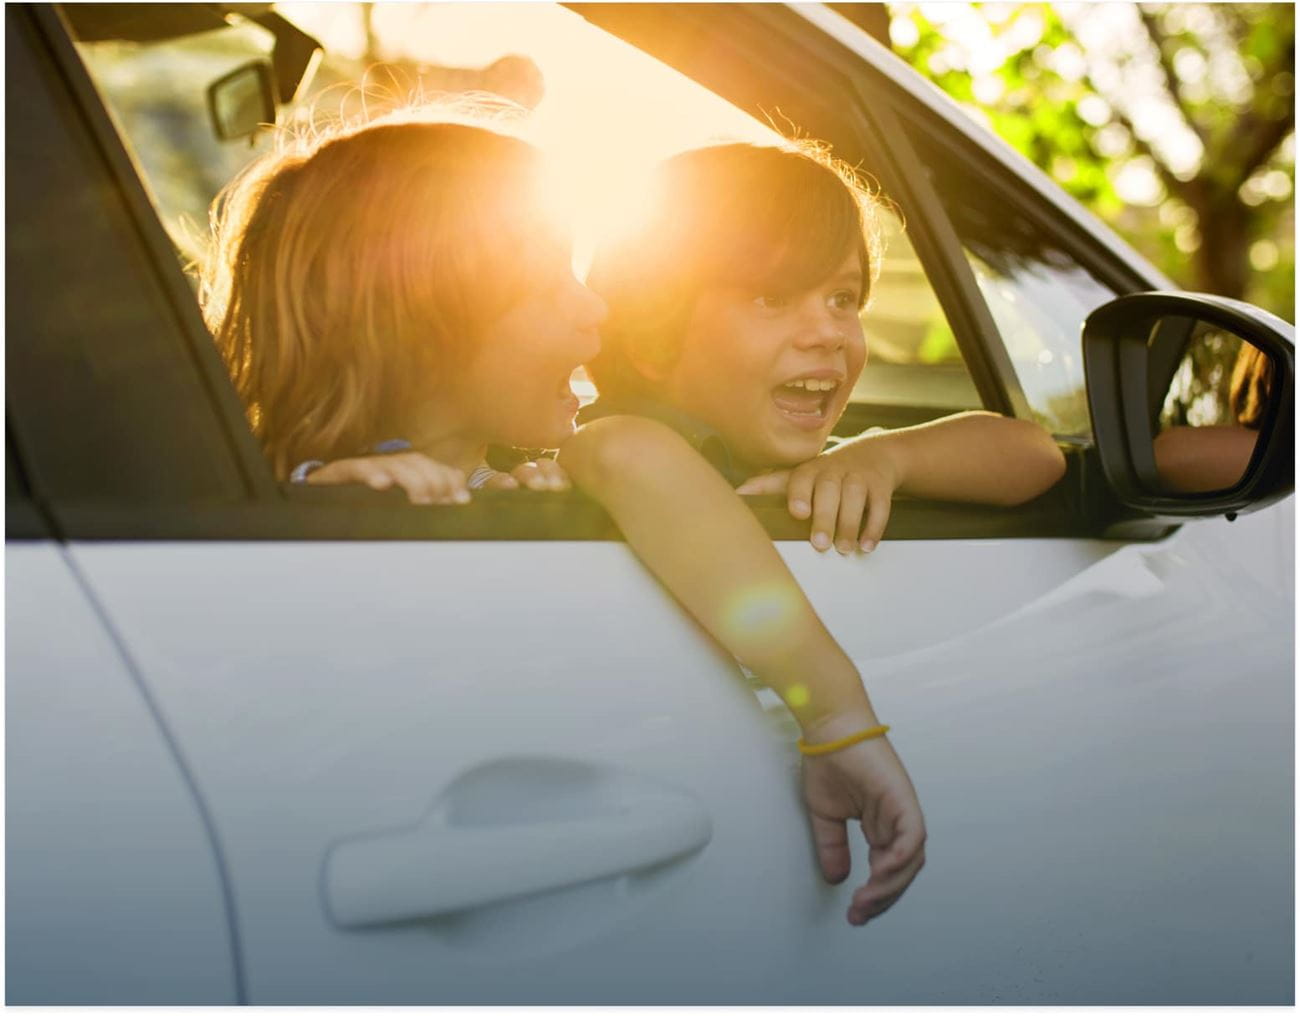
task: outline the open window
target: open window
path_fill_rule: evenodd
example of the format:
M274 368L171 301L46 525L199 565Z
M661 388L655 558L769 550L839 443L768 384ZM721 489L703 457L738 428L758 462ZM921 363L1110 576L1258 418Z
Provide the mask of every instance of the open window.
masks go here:
M895 210L885 215L890 236L879 284L863 318L872 357L838 432L907 425L968 408L1008 409L997 397L984 338L969 326L966 300L945 272L942 245L927 222L928 210L905 201L897 168L844 72L830 57L824 36L811 51L787 33L791 13L782 9L618 5L579 12L551 5L523 5L505 19L491 6L415 5L375 8L367 23L352 7L295 7L289 14L329 52L304 103L318 115L356 112L356 103L374 104L467 89L497 92L532 110L532 138L553 154L556 202L595 197L593 220L616 210L619 195L662 156L721 137L762 141L775 137L765 120L832 143L834 151L879 183ZM118 156L115 168L149 202L175 244L193 239L195 213L256 150L243 141L198 143L190 119L206 115L195 98L209 81L262 45L257 26L233 25L182 40L96 42L81 45L84 68L112 109L112 122L131 157ZM235 515L210 508L146 526L126 503L96 535L161 533L202 538L440 538L463 539L609 538L616 535L603 514L580 495L481 494L471 508L415 509L365 490L277 489L263 465L243 465L256 475L253 504ZM899 502L889 532L894 539L963 535L1036 535L1077 531L1078 521L1057 496L1016 511ZM201 361L213 398L188 403L232 431L245 459L252 441L212 348L185 354ZM776 538L801 538L803 530L774 498L755 502L758 513ZM164 242L147 248L174 302L182 276ZM190 330L199 317L191 292L181 314ZM370 87L362 92L339 83L367 71ZM142 84L145 67L167 68L153 84ZM381 42L382 67L370 66L374 39ZM204 154L213 143L221 147L220 161ZM94 105L94 90L85 88L81 100ZM169 106L168 93L190 96ZM110 123L99 108L90 119ZM176 79L193 73L192 88Z

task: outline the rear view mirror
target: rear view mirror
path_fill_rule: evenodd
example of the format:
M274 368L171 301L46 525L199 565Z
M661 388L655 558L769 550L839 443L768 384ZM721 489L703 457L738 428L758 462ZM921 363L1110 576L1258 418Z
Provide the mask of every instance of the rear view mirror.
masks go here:
M1192 294L1148 293L1120 298L1096 310L1085 323L1083 343L1089 398L1101 467L1118 497L1125 505L1159 516L1179 517L1239 513L1258 509L1287 495L1294 489L1294 330L1290 325L1256 307L1223 298Z
M211 84L207 90L207 102L214 131L221 140L232 140L252 135L262 126L276 123L276 98L271 67L266 60L254 60L239 67Z

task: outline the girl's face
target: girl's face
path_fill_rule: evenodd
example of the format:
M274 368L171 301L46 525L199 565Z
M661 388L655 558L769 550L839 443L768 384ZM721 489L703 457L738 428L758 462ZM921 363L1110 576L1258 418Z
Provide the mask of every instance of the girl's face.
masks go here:
M819 454L843 410L866 361L866 345L858 314L858 301L864 282L856 254L850 254L830 277L810 289L791 293L756 293L739 286L717 286L701 292L686 328L679 358L666 376L662 390L672 404L717 430L736 456L758 468L794 465Z
M556 448L572 435L579 402L569 386L573 370L593 358L599 350L598 328L607 313L604 302L572 275L568 251L556 251L547 280L484 329L471 360L448 385L459 418L477 438L491 444L523 448Z

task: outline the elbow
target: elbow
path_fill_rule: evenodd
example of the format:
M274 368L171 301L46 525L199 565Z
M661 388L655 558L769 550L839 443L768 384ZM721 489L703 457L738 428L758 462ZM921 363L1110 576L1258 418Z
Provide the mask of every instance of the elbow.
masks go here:
M651 419L633 416L611 416L600 418L584 425L559 449L557 460L578 486L597 496L616 482L626 483L629 477L656 475L655 463L670 451L672 443L686 445L682 438L666 426Z
M1040 496L1057 484L1066 473L1066 461L1063 453L1049 432L1030 421L1009 419L1004 422L1015 432L1009 436L1015 439L1016 453L1013 460L1016 464L1014 480L1006 486L1004 499L1000 503L1008 508L1020 505Z

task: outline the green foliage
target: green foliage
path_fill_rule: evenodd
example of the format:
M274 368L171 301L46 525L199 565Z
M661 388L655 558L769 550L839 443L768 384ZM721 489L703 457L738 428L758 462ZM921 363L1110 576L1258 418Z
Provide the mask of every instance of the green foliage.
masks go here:
M1294 6L1289 4L1204 4L1144 5L1131 12L1131 28L1123 32L1091 32L1082 19L1117 15L1112 5L1058 9L1046 4L944 5L891 4L893 46L901 55L1102 218L1182 286L1251 300L1289 319L1294 319Z

